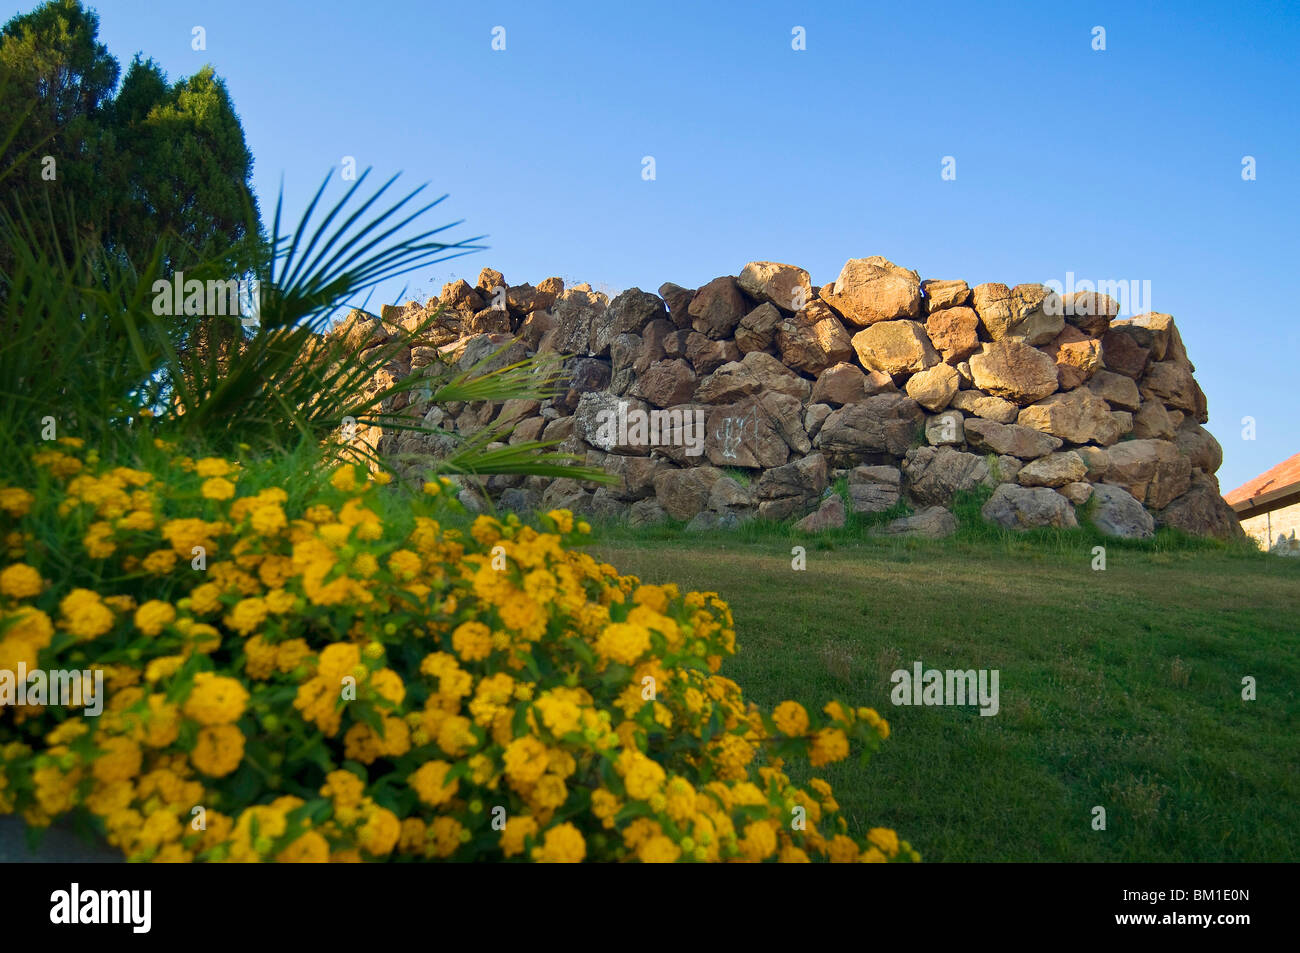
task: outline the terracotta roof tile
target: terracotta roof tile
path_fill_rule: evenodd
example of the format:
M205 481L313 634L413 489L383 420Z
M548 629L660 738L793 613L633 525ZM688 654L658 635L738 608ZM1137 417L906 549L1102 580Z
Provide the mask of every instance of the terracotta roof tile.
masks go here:
M1224 499L1232 506L1260 495L1278 490L1291 485L1300 484L1300 452L1235 489L1224 495Z

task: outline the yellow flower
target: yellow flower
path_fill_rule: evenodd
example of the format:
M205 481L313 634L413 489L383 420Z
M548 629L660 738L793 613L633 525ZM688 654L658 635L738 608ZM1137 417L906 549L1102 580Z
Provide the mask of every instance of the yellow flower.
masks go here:
M507 746L503 756L505 774L515 789L528 788L535 784L546 770L548 762L546 746L534 737L526 736L512 740Z
M601 657L628 665L634 665L651 646L649 631L644 626L628 623L612 623L604 628L596 642L596 651Z
M899 848L899 842L896 832L890 829L880 828L873 828L868 831L867 839L887 855L891 857L897 855Z
M16 563L5 568L0 574L0 593L15 599L29 598L38 595L42 589L43 581L37 570L23 563Z
M470 621L462 624L454 631L452 639L453 648L464 661L475 661L487 658L491 653L491 631L482 623Z
M307 831L295 840L276 857L277 861L283 863L326 863L330 860L329 845L325 838L319 833L315 831Z
M0 510L4 510L10 517L17 519L27 514L35 498L31 493L24 489L13 487L0 488Z
M573 824L567 822L547 830L541 847L535 850L536 857L540 862L563 863L580 863L586 855L586 846L583 836Z
M528 815L508 816L505 826L501 833L501 845L504 856L508 858L520 854L524 851L526 838L536 835L538 828L536 820Z
M213 477L208 479L202 484L201 493L204 498L218 501L227 500L233 497L235 492L235 485L222 477Z
M644 863L674 863L681 856L681 851L677 844L663 834L649 838L642 842L637 850L638 859Z
M175 552L168 550L158 550L148 555L142 562L140 567L152 575L166 575L174 569L177 559Z
M792 701L785 701L778 705L773 713L773 719L778 729L785 734L792 737L802 736L808 731L809 723L807 712L799 703Z
M198 476L206 478L211 477L222 477L231 472L232 468L230 464L223 459L215 457L208 457L196 461L194 466L195 472Z
M159 600L150 600L139 607L134 614L134 625L144 634L150 636L156 636L161 633L164 627L172 623L176 617L175 609L167 602Z
M62 614L61 625L72 634L83 640L93 639L109 631L113 626L115 621L112 611L104 604L98 594L88 589L76 588L60 602L60 609Z
M449 801L455 796L459 788L459 780L453 780L450 784L446 784L446 777L453 766L446 761L436 760L427 762L409 776L408 780L422 802L436 807Z
M361 847L374 856L383 856L390 853L396 845L401 832L401 824L396 815L384 808L377 807L371 813L367 821L358 833L358 841Z
M224 777L237 769L243 758L245 739L238 727L232 724L210 724L200 729L196 745L190 754L190 760L198 770L212 777Z
M847 738L842 730L835 728L828 728L820 731L815 734L809 755L810 763L815 767L819 767L842 760L848 756L849 747Z
M554 522L558 530L562 533L568 533L573 530L574 520L572 512L566 509L557 509L547 512L546 516Z
M233 723L243 715L249 696L248 692L238 680L208 672L200 672L195 678L191 692L183 707L186 715L204 725L219 725Z

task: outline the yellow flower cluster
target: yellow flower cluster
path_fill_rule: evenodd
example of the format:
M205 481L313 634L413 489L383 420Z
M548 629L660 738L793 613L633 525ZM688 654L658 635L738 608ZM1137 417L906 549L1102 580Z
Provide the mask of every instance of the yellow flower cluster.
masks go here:
M824 766L879 746L889 727L875 711L832 702L815 714L792 700L762 712L719 670L736 645L732 613L718 595L643 584L571 546L589 527L561 509L542 516L540 530L511 517L469 519L440 481L412 499L347 465L284 489L257 464L165 453L149 471L110 466L69 443L38 452L42 486L0 488L0 530L9 543L0 573L0 666L103 672L103 714L60 703L0 709L0 813L16 812L38 827L74 809L87 809L107 840L135 861L338 862L381 859L686 862L859 862L920 859L891 829L852 835L825 780L796 785L783 770L788 758ZM57 552L39 535L54 524L79 552Z

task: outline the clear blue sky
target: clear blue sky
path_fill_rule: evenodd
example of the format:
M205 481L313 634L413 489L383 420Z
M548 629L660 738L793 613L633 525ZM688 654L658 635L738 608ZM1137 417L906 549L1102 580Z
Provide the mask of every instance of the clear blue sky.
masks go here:
M355 2L89 0L101 15L101 38L124 64L136 50L154 57L175 81L210 61L228 83L255 158L255 186L268 218L283 177L287 208L293 213L342 156L450 194L440 220L466 219L459 237L486 234L490 249L409 279L426 293L490 264L514 284L555 275L612 287L694 286L760 258L802 265L819 285L834 278L846 258L881 254L928 277L1016 283L1066 277L1151 281L1151 309L1174 314L1210 404L1210 427L1225 448L1225 492L1300 450L1296 376L1298 308L1286 288L1295 288L1300 210L1299 88L1300 10L1296 3L567 3ZM194 25L206 28L207 51L190 49ZM1257 160L1257 181L1242 181L1242 157ZM943 156L956 158L956 181L940 179ZM794 26L806 28L807 50L790 49ZM491 50L494 26L506 27L506 51ZM1256 418L1257 440L1241 439L1245 416ZM1093 27L1106 29L1106 51L1092 50ZM641 179L645 155L655 157L657 179Z

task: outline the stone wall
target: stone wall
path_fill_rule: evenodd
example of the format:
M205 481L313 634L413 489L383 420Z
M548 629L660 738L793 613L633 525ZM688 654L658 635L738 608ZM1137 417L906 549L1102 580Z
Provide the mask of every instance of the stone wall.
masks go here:
M481 489L505 509L565 507L597 517L646 524L673 517L704 528L752 519L799 520L810 529L842 523L845 505L827 489L843 476L851 511L880 513L905 500L917 514L881 530L944 535L957 525L947 510L958 491L990 487L984 518L1012 528L1075 525L1083 503L1104 532L1142 538L1161 525L1222 537L1241 536L1241 526L1218 492L1221 447L1206 429L1207 405L1172 317L1154 312L1119 320L1117 303L1100 293L1074 293L1064 300L1045 286L928 280L881 257L848 260L833 283L815 287L803 268L761 261L692 290L667 282L654 294L633 288L613 298L554 279L511 287L500 273L484 268L475 287L457 280L424 305L386 308L379 318L355 311L340 329L359 349L383 342L392 324L411 324L444 307L424 342L389 365L393 378L419 373L435 360L468 366L504 346L499 364L537 352L567 354L564 383L550 400L408 408L446 432L438 436L396 432L366 435L380 453L418 470L422 455L440 456L493 421L513 423L509 441L547 439L619 478L615 486L584 485L575 480L491 477Z

